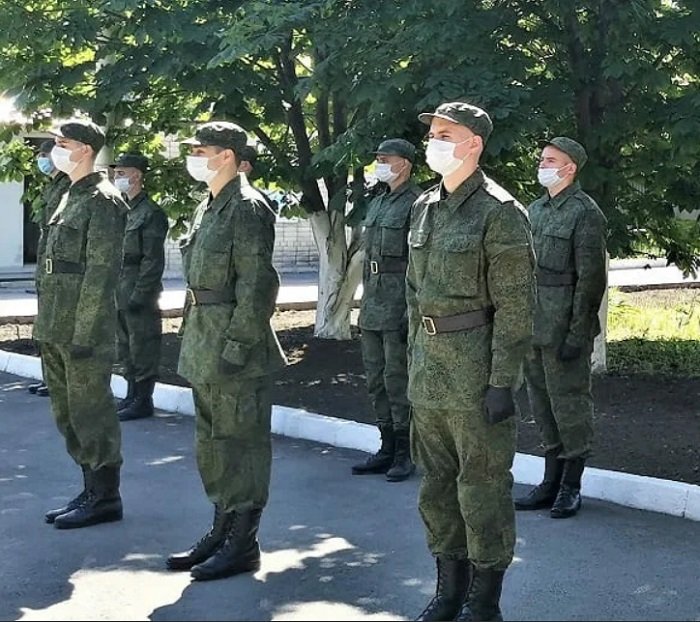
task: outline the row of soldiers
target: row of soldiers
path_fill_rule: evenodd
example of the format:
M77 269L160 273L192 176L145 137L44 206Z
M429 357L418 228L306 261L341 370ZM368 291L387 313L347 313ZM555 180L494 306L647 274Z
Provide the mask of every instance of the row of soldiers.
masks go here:
M591 444L590 357L605 280L605 219L593 200L581 190L575 178L587 159L584 147L569 138L554 138L543 148L538 177L547 192L526 211L511 195L484 174L478 163L494 125L485 111L466 102L449 102L418 118L430 127L425 158L442 180L424 193L410 182L416 147L401 139L386 140L378 146L376 175L387 189L371 202L365 221L364 292L360 317L367 381L382 439L380 451L352 469L356 473L385 473L390 481L401 481L412 475L414 459L423 472L418 503L430 549L437 562L437 590L418 620L499 620L503 577L514 556L515 525L511 469L515 451L515 397L525 373L535 416L542 429L546 464L543 482L514 505L520 509L551 508L552 517L574 516L580 506L581 475ZM187 292L178 372L192 384L196 415L196 455L203 486L215 509L211 529L189 550L168 556L170 570L187 570L200 582L258 569L261 563L257 532L269 492L271 457L270 434L270 377L286 363L270 323L280 282L272 264L275 218L264 196L241 176L248 136L242 128L226 121L203 124L188 141L187 172L208 187L209 195L195 210L182 246ZM58 127L52 159L72 182L48 221L35 336L39 340L55 418L71 455L84 472L83 491L63 508L47 513L47 520L61 530L120 519L120 430L109 388L113 337L122 304L128 313L132 294L115 306L120 272L128 269L127 255L143 254L143 248L126 248L123 239L128 210L119 193L93 165L105 137L98 126L82 120ZM131 203L131 176L126 170L114 178Z

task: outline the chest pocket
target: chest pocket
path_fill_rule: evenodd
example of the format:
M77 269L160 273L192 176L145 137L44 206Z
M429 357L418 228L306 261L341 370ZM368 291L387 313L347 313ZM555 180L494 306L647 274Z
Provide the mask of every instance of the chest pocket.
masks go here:
M50 235L52 242L49 252L50 256L54 259L75 263L80 263L84 244L84 225L82 223L61 218L50 226Z
M127 221L124 236L124 255L131 255L140 256L142 253L142 228L146 219L145 213L144 215L139 215L134 218Z
M574 227L573 223L562 224L558 229L547 230L541 234L538 256L538 265L546 269L561 272L566 271L574 266L570 266L574 244L572 239Z
M404 215L397 215L392 218L388 217L383 218L379 224L380 236L380 252L381 256L392 257L405 257L407 254L407 242L406 219Z
M229 238L219 235L200 237L195 242L191 251L192 255L191 263L192 275L192 285L206 289L221 290L228 286L231 275L231 260L233 241Z
M481 239L480 235L465 235L457 237L434 241L432 246L431 261L431 272L435 274L441 290L446 296L465 297L475 297L479 292L480 275L483 261Z

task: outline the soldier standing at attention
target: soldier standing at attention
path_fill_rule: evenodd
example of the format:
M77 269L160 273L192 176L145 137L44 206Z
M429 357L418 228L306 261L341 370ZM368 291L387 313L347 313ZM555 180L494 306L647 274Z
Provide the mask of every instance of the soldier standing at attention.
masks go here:
M117 337L119 361L123 368L128 387L126 398L120 404L118 416L121 421L145 418L153 415L154 411L152 398L159 367L162 329L158 299L163 286L161 281L165 263L164 244L168 229L168 220L163 210L151 200L144 189L144 177L148 168L148 159L140 154L121 154L112 166L114 173L114 185L126 196L129 207L124 237L122 266L117 293L118 323Z
M72 183L48 221L44 263L41 269L39 307L33 335L41 344L44 377L49 388L53 413L59 430L65 439L68 453L83 470L84 490L65 506L47 513L46 521L61 529L77 528L123 518L120 494L121 433L110 386L116 326L115 294L120 267L122 243L127 207L117 191L104 174L95 171L95 158L105 142L104 132L87 119L63 123L57 130L52 156L55 166L70 177Z
M581 507L580 487L586 458L590 455L593 433L593 404L591 392L591 357L595 336L601 332L598 313L607 285L606 254L607 221L595 201L582 190L576 177L588 158L584 147L569 137L557 137L548 142L541 154L538 179L547 192L529 207L538 266L537 271L538 300L534 326L533 348L526 362L526 381L533 415L540 429L545 451L545 471L543 481L515 504L517 511L550 508L551 518L566 518L575 515Z
M428 165L443 177L441 183L422 194L412 209L407 280L409 385L408 396L412 406L412 446L414 458L424 472L419 494L419 509L426 528L429 548L437 560L437 592L418 620L502 620L499 603L505 571L512 561L515 542L515 523L511 472L516 440L514 392L522 383L522 363L530 345L534 302L534 259L529 224L524 209L510 194L485 175L478 165L493 124L484 110L464 102L440 104L434 114L422 113L419 120L431 126L426 154Z
M378 452L352 468L353 474L385 473L387 481L398 482L406 479L416 470L411 460L409 434L410 408L406 394L407 383L406 341L408 328L406 310L405 279L408 254L407 240L411 207L420 194L420 189L410 181L415 154L415 146L403 139L388 139L381 143L376 152L376 175L378 180L388 185L387 191L373 198L364 221L365 258L363 272L363 292L359 322L361 333L362 352L368 388L381 438L381 446Z
M188 551L169 556L167 566L172 570L189 570L195 580L209 580L257 570L260 566L260 550L257 537L261 515L268 499L271 464L271 374L286 364L270 322L276 302L280 279L272 265L275 217L261 194L239 176L240 154L248 140L243 129L230 122L212 122L201 125L186 143L192 147L186 166L193 179L207 183L211 194L198 207L183 247L183 263L187 285L187 304L178 372L192 383L196 415L196 452L198 467L206 494L215 506L212 529Z
M68 191L71 183L70 178L64 173L56 168L51 158L51 152L55 144L54 140L46 140L41 145L37 157L37 166L41 173L49 177L41 196L40 208L35 214L34 221L39 225L40 233L37 249L37 267L35 277L38 298L41 293L41 278L44 267L47 230L49 218L57 208L64 193ZM32 384L28 388L29 392L43 397L48 396L48 388L44 382Z

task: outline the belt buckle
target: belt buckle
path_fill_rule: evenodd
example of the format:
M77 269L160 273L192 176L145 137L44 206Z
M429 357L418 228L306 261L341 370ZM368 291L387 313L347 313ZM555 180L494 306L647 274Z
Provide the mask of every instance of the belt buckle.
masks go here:
M429 336L433 336L437 334L437 330L433 318L428 316L423 316L422 319L423 326L425 331Z
M379 274L378 263L377 261L370 261L370 270L371 274Z
M191 305L195 306L197 305L197 301L195 293L191 288L187 288L186 291L186 299Z
M46 258L45 263L45 273L48 274L53 274L53 262L52 258Z

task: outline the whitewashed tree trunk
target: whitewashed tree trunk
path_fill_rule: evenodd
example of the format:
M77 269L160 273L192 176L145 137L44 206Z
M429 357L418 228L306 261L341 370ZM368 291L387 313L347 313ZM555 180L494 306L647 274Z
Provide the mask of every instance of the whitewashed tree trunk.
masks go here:
M349 244L343 213L334 211L322 211L312 213L309 218L314 238L319 254L319 272L318 297L314 336L326 339L347 340L351 339L350 322L350 315L355 292L362 279L363 252L359 244L354 240Z

